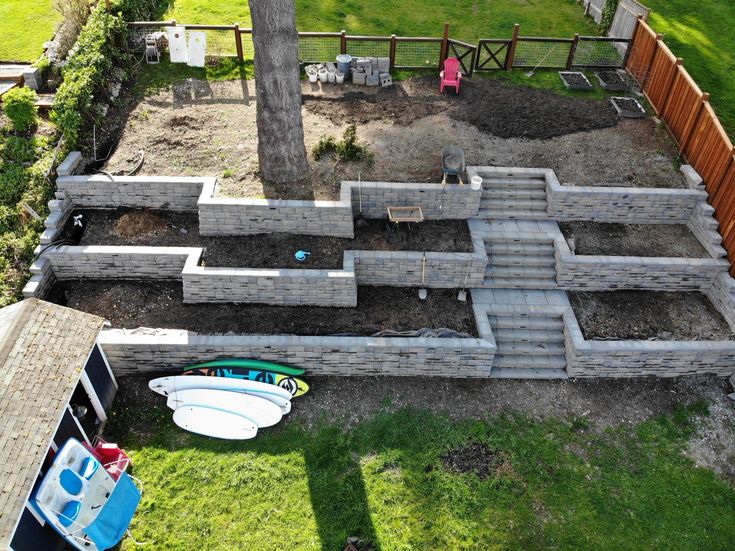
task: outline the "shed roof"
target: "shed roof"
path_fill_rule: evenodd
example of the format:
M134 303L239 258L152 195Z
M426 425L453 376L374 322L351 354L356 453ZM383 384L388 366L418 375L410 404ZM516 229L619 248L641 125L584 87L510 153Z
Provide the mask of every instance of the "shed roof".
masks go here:
M18 519L29 496L61 417L79 380L82 370L103 324L102 318L35 299L28 299L0 310L0 548L7 548Z

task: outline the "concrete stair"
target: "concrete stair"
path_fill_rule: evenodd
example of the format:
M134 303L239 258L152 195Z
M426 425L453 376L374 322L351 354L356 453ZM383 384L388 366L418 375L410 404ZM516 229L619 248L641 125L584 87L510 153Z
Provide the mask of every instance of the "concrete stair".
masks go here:
M491 312L487 315L498 349L493 364L493 376L501 378L566 378L566 360L562 317L555 313L531 312L524 313L518 312L507 313Z
M492 234L486 239L485 244L488 255L488 260L483 287L511 288L520 289L551 289L556 288L556 272L553 239L544 234L517 234Z
M526 175L521 175L514 177L507 175L500 175L496 176L485 176L483 180L483 192L478 218L492 219L547 220L546 182L543 176L533 177Z

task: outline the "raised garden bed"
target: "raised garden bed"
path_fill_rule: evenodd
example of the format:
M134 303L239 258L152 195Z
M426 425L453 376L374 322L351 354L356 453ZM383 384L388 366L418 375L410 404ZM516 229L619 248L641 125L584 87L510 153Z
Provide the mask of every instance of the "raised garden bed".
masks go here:
M723 317L714 307L706 296L697 292L680 293L633 291L617 291L613 292L568 292L569 299L585 340L650 340L675 341L732 340L735 336Z
M560 71L559 74L562 81L567 88L573 90L592 90L593 86L592 84L583 73L574 71Z
M602 88L608 91L627 91L629 88L629 82L617 71L596 71L595 75Z
M204 237L199 235L199 223L197 214L166 211L121 208L113 210L78 210L73 214L82 214L88 223L79 245L190 247L204 247L206 251L202 262L208 266L231 267L325 269L342 268L344 250L459 252L472 252L473 247L467 222L462 220L447 220L427 221L409 226L402 224L398 232L395 225L382 220L367 220L365 226L357 228L353 239L298 235L279 233L232 237ZM312 253L305 262L295 261L294 254L298 249ZM64 231L65 238L71 236L71 217Z
M412 331L424 328L445 328L478 336L471 301L461 302L456 299L456 290L430 290L426 300L419 300L416 288L359 287L358 292L358 306L354 308L310 307L285 307L251 304L184 304L181 284L166 282L129 282L102 280L78 281L57 282L51 292L48 300L103 317L111 322L114 328L158 327L190 330L205 334L224 333L271 335L302 335L325 336L339 334L369 336L385 330Z
M623 118L644 118L646 114L645 110L637 100L632 98L618 97L611 97L610 101L620 117Z
M625 224L582 222L559 223L561 230L567 240L573 239L575 247L573 252L578 255L633 256L645 257L708 258L708 253L687 226L668 224Z

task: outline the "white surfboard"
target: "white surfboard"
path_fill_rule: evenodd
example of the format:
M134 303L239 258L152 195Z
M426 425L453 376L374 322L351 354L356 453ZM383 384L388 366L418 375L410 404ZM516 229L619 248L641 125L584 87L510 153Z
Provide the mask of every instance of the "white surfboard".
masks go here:
M183 406L189 405L224 410L231 412L251 420L260 428L272 426L278 423L282 417L282 411L276 404L260 397L244 393L212 389L189 389L179 391L169 394L167 401L168 407L175 410Z
M149 382L149 388L159 394L166 396L174 392L191 389L206 389L225 390L241 392L267 399L279 406L284 414L288 414L291 409L291 394L286 390L275 385L242 379L193 375L171 376L154 379Z
M254 438L257 434L258 428L252 421L234 413L223 410L196 406L182 406L174 412L173 419L176 424L187 431L210 437L232 440L242 440Z

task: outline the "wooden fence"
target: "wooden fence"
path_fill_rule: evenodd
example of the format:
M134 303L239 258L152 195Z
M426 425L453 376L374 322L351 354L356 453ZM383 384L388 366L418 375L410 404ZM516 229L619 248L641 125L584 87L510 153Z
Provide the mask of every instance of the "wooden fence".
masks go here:
M666 124L684 159L691 164L704 180L710 203L715 208L715 216L719 223L719 229L732 266L730 273L735 277L735 149L709 102L709 94L703 92L685 69L680 58L675 57L659 35L643 19L639 17L626 66L628 71L639 83L646 97L657 114Z

